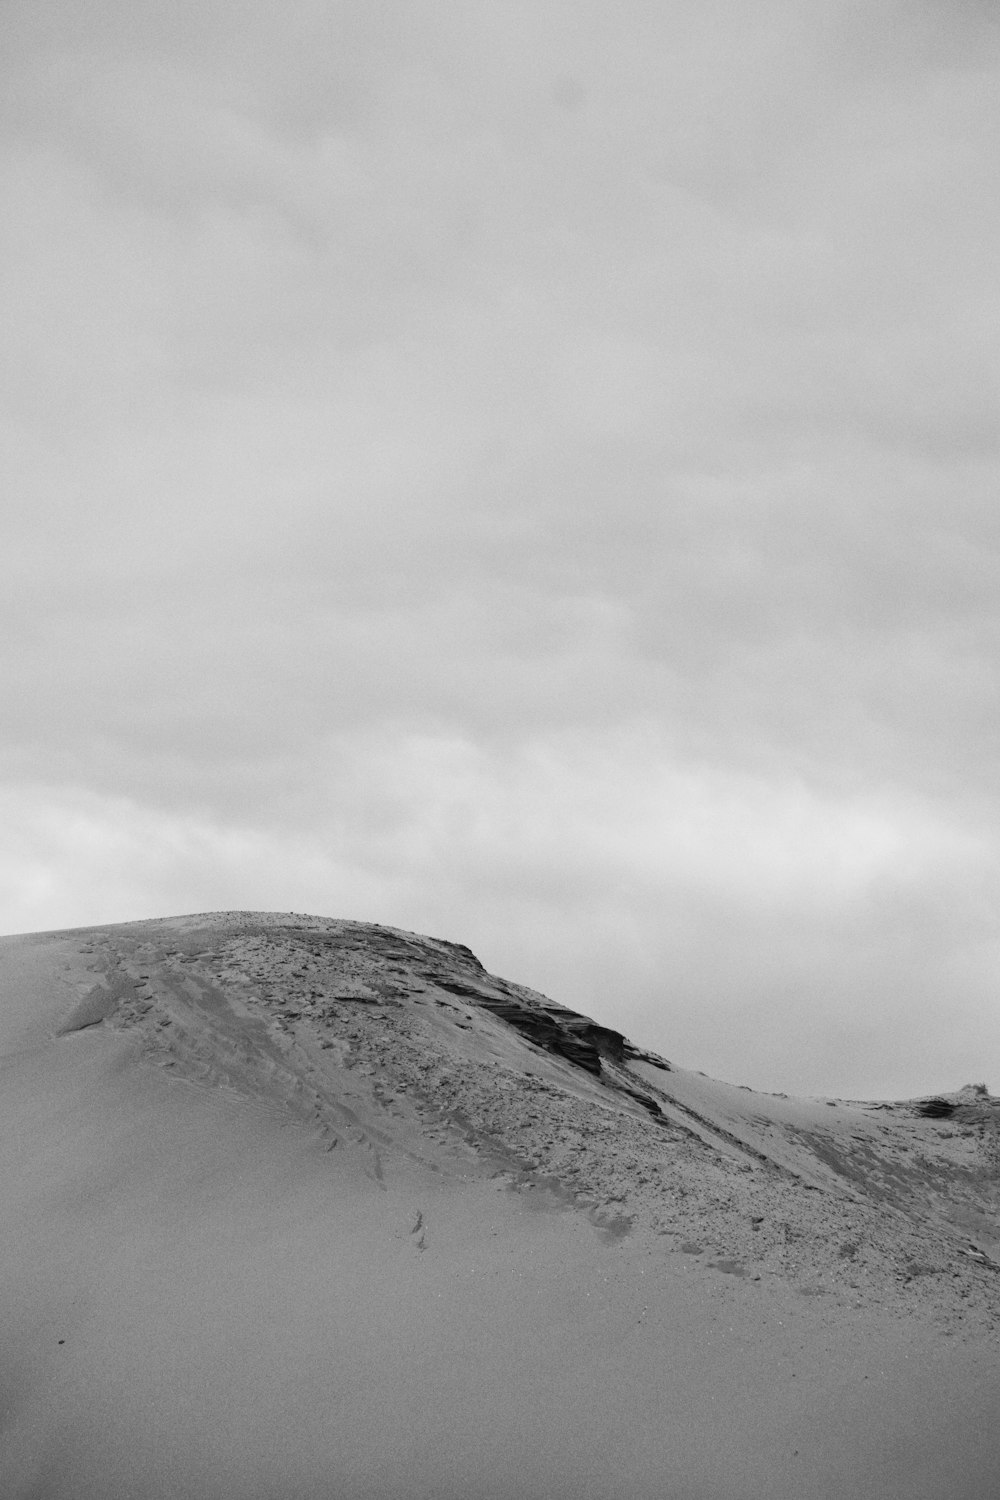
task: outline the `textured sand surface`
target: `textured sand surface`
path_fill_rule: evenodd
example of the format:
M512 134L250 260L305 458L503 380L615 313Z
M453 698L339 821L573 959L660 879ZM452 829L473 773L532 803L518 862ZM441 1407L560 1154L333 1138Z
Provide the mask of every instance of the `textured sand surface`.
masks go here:
M0 1494L58 1500L136 1497L649 1497L689 1500L765 1497L987 1497L996 1491L1000 1275L999 1104L978 1090L907 1103L800 1100L754 1093L683 1070L529 990L486 973L465 948L388 929L293 915L224 913L0 940L0 1319Z

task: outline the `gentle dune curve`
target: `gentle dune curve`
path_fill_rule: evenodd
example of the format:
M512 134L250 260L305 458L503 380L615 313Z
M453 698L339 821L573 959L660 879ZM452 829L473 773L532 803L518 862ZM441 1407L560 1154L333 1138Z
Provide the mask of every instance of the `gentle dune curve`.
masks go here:
M864 1103L761 1095L674 1066L596 1022L487 972L462 946L381 927L295 915L227 912L0 940L0 1279L0 1493L15 1500L313 1500L542 1500L811 1500L981 1500L996 1490L1000 1274L1000 1103L974 1087L926 1101Z

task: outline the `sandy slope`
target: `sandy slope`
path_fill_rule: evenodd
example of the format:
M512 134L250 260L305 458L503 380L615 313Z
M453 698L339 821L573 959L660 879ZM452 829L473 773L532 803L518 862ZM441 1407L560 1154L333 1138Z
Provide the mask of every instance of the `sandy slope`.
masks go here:
M764 1497L987 1497L996 1492L1000 1274L997 1103L975 1092L949 1097L928 1117L919 1105L805 1101L752 1093L675 1067L524 988L488 975L464 948L387 929L299 916L224 913L0 941L0 1494L61 1500L179 1497L635 1497L693 1500Z

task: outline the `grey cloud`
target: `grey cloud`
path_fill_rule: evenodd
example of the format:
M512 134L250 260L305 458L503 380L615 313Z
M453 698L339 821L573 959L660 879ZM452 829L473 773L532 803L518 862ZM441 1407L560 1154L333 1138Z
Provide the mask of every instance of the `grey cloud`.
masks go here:
M9 8L0 263L9 301L0 385L6 504L1 689L7 927L132 915L197 905L312 906L453 933L507 971L683 1045L687 1061L729 1074L741 1058L757 1080L924 1079L944 1036L940 995L997 1046L985 1016L995 888L997 580L995 31L982 7L730 6L250 5ZM892 1061L908 1013L927 1029ZM871 867L844 852L852 840L881 852Z

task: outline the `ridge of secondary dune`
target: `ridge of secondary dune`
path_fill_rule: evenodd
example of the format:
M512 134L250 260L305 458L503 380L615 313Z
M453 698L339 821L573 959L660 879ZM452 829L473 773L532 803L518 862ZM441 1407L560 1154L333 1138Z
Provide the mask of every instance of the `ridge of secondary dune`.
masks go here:
M976 1088L926 1101L863 1103L760 1095L696 1075L526 988L487 973L467 948L387 928L294 915L221 913L0 940L0 1269L7 1292L0 1339L0 1492L16 1497L299 1496L535 1496L806 1497L988 1495L1000 1462L994 1429L1000 1261L997 1102Z

